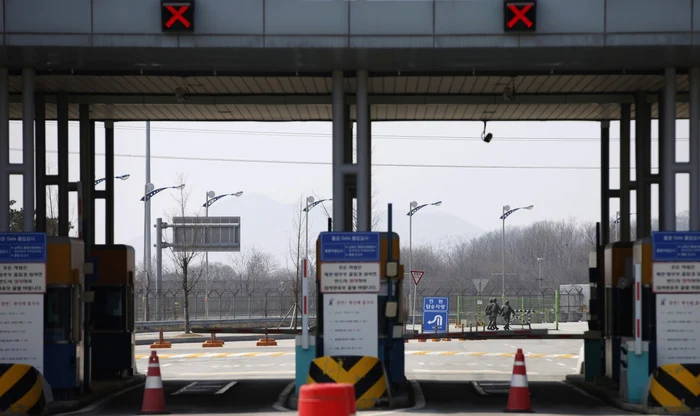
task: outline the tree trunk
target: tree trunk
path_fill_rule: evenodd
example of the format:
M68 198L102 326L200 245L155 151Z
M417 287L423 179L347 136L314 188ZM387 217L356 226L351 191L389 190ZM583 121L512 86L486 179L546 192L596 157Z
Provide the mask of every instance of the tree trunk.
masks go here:
M184 313L184 330L185 334L191 334L191 329L189 317L189 298L188 275L188 266L186 262L183 262L183 283L184 301L183 305Z

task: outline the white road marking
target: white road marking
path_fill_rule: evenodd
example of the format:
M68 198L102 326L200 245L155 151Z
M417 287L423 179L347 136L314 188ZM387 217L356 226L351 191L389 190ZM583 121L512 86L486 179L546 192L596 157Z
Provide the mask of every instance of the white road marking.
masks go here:
M565 366L565 364L563 363L556 363L561 366Z
M552 362L553 362L553 360L548 358L546 358L547 361Z

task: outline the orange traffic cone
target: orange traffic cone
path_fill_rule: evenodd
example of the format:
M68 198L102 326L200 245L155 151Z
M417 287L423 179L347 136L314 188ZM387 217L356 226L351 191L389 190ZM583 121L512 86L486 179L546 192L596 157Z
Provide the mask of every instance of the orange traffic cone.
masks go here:
M522 349L518 349L515 358L514 367L510 385L509 396L505 412L513 412L528 413L532 412L530 399L530 395L527 378L524 354L523 355Z
M156 351L152 351L151 355L149 358L148 370L143 399L142 410L142 414L166 414L168 413L165 406L163 387L160 370L158 357Z

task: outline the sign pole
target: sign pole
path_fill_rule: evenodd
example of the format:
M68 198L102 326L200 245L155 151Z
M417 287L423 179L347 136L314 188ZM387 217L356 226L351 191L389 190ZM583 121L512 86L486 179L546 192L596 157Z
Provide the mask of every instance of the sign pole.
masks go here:
M309 269L308 256L303 261L302 295L302 348L306 351L309 347L309 331L308 300L308 267Z

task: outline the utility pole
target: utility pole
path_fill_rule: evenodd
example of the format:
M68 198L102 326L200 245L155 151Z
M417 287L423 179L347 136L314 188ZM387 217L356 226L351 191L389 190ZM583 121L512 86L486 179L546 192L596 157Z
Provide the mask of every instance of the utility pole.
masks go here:
M145 199L144 204L144 273L148 288L150 286L150 241L151 225L150 227L151 212L150 199ZM150 155L150 121L146 121L146 145L145 190L144 195L148 195L149 192L153 190L153 185L151 182ZM149 298L147 290L144 297L144 321L148 321L149 309ZM159 294L158 282L156 282L156 293ZM156 296L156 310L158 310L158 296Z

